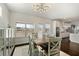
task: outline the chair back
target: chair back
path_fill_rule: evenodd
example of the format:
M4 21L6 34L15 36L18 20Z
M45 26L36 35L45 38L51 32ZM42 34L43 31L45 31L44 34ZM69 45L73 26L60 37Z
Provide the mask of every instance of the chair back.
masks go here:
M48 56L59 56L60 54L60 50L61 42L61 38L59 37L49 37L48 48Z
M28 51L30 56L34 55L33 54L34 45L33 42L32 35L30 35L28 36L29 40L29 50Z

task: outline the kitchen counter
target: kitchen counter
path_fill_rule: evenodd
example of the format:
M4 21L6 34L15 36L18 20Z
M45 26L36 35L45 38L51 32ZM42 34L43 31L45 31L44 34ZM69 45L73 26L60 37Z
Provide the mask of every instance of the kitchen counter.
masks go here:
M72 42L79 43L79 34L73 33L75 34L71 33L70 35L70 39Z

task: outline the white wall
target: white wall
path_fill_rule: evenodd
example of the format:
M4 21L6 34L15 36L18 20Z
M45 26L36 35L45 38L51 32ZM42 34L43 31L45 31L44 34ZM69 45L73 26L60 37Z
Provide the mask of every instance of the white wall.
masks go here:
M6 5L5 4L1 4L0 2L0 6L2 7L2 16L0 16L0 28L6 28L8 24L9 18L9 11Z

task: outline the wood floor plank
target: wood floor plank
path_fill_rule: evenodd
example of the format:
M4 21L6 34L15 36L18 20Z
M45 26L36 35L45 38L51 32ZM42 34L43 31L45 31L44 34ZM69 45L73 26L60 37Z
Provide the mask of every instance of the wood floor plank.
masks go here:
M70 38L63 38L61 44L61 50L66 53L72 56L79 56L79 44L77 43L72 42L68 39Z

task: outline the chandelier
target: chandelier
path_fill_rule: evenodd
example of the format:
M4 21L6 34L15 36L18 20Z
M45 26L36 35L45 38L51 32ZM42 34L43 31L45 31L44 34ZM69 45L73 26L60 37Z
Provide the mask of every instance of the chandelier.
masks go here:
M48 10L49 6L44 3L40 3L38 4L33 4L33 11L43 13L41 12L46 12Z

